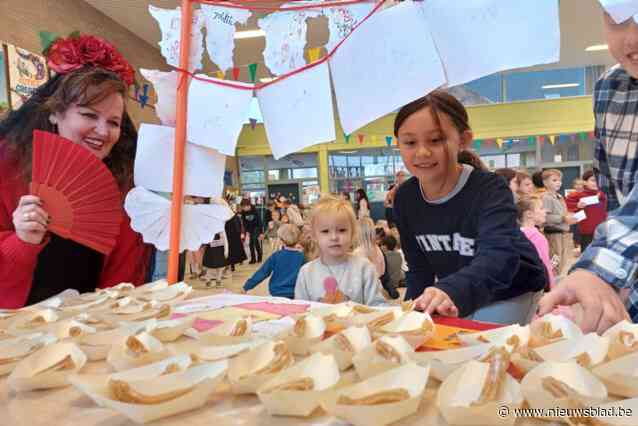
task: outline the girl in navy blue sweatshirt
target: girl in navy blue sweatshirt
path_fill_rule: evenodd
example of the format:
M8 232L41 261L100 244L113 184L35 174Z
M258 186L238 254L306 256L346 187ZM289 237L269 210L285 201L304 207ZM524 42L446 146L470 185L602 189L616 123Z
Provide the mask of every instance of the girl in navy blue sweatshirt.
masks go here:
M396 116L394 128L403 162L413 177L398 188L394 202L394 217L401 236L401 245L409 266L406 299L417 299L417 307L430 313L504 323L528 323L534 313L537 301L547 279L541 261L532 245L521 232L516 221L517 214L512 194L504 179L481 168L479 162L466 161L477 157L467 150L473 138L467 111L457 99L442 91L436 91L403 107Z

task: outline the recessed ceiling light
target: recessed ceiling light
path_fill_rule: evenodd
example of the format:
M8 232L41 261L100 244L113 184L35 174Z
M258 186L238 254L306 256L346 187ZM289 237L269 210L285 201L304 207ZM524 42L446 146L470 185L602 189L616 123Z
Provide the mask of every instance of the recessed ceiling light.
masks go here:
M357 153L357 151L338 151L342 154L352 154Z
M589 46L584 50L588 52L601 51L608 50L608 45L606 44L596 44L598 45L593 45Z
M552 89L572 88L577 87L581 85L578 83L567 83L565 84L561 84L545 85L541 88L545 90Z
M265 31L264 31L260 29L258 30L251 30L235 32L234 38L237 39L245 39L250 38L265 37Z

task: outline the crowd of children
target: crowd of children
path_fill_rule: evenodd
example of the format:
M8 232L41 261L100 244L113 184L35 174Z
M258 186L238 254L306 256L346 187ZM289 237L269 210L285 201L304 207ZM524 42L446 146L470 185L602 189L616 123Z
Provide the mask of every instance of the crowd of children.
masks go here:
M504 323L527 323L535 313L544 314L561 305L581 304L584 310L583 330L601 332L623 318L638 319L638 290L635 279L638 265L635 261L638 191L634 186L638 154L628 148L633 136L635 88L628 83L638 77L638 68L622 51L629 41L638 42L638 22L617 24L605 13L605 32L612 54L620 63L598 81L595 92L596 134L601 141L596 147L594 170L585 172L571 190L562 192L563 176L559 169L539 170L531 174L503 168L492 174L469 149L473 136L465 106L447 92L437 90L403 107L396 116L394 130L402 160L412 178L398 180L384 201L386 219L373 223L366 192L358 190L354 207L348 197L323 196L306 215L285 199L280 204L288 210L274 213L264 229L254 218L254 208L242 205L244 231L251 240L251 263L261 261L262 252L256 248L265 234L274 252L243 288L249 291L270 275L270 294L328 303L351 301L373 305L391 303L399 287L407 286L405 298L416 300L418 309L431 313ZM579 245L582 256L573 264L574 247ZM617 127L606 128L610 115ZM607 221L607 210L616 209Z

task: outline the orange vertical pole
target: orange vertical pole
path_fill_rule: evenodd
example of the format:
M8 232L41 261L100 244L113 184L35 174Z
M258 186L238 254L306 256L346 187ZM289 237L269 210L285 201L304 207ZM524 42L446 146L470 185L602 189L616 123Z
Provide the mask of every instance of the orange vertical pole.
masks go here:
M183 189L186 136L187 109L189 74L181 72L177 90L175 144L173 168L173 188L171 208L170 246L168 269L168 282L172 284L178 282L179 262L179 251L181 227L183 196ZM188 71L189 65L192 19L192 9L191 0L182 0L181 13L180 58L180 68Z

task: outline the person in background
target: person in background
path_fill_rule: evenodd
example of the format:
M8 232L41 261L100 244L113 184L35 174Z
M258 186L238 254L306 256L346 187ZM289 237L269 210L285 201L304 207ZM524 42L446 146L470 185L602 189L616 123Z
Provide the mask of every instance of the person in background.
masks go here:
M460 316L475 320L514 324L525 324L531 320L536 310L536 304L546 283L546 276L543 265L535 249L518 227L512 193L505 180L480 168L480 159L471 159L475 154L467 149L473 138L467 110L455 97L442 90L437 90L402 107L395 117L394 129L403 162L413 177L400 186L395 198L394 215L402 240L401 245L408 263L406 300L416 299L417 309L446 316Z
M227 237L225 232L221 232L216 234L205 250L203 261L203 265L207 269L203 278L207 287L211 286L213 280L215 280L215 288L223 288L222 281L224 270L228 264L227 260L229 253L229 246ZM213 276L209 273L212 268Z
M270 247L270 251L273 252L279 249L279 244L280 240L278 236L278 230L281 225L280 216L279 212L275 210L272 213L272 220L267 224L266 237L269 243Z
M284 204L286 207L286 214L288 217L290 223L299 227L299 228L303 227L304 223L302 214L297 205L293 204L290 200L286 200Z
M516 177L517 184L518 186L518 190L517 194L519 198L528 197L534 195L535 191L535 187L531 177L527 173L521 172L517 172Z
M251 203L249 199L243 199L240 204L242 210L241 214L244 230L249 241L249 247L251 258L249 264L254 264L262 261L263 253L261 243L262 238L263 240L263 226L255 206Z
M49 231L49 214L47 207L39 197L30 195L29 185L32 169L33 130L40 130L56 134L73 142L102 161L114 176L123 200L133 185L133 174L137 133L126 107L131 86L134 82L135 71L114 47L105 40L85 34L54 40L47 52L47 64L57 74L37 88L23 104L0 119L0 308L19 308L37 303L68 289L89 292L127 282L137 285L143 284L147 278L152 250L132 228L122 203L120 229L113 250L105 255L72 240L63 238ZM98 58L82 54L68 55L60 54L66 48L78 53L98 44L103 54Z
M555 276L561 276L564 270L568 265L571 258L571 253L573 248L572 237L569 231L571 225L577 223L576 219L569 213L563 197L559 192L562 185L562 174L559 170L553 169L543 171L543 180L546 192L542 195L543 206L546 212L546 222L544 228L545 235L549 243L550 251L550 257L555 266L554 270Z
M570 224L570 231L573 237L573 242L576 253L582 252L581 241L580 229L578 224ZM567 204L568 196L574 193L582 192L584 186L584 182L581 178L573 179L571 190L565 190L565 200ZM568 206L568 210L572 213L572 210Z
M546 238L538 229L544 226L546 219L546 213L541 199L537 197L528 197L519 199L517 203L518 220L522 231L525 235L534 245L546 269L548 276L548 281L546 287L546 291L554 287L555 281L553 269L553 265L550 258L549 244Z
M405 287L405 272L402 267L404 261L402 256L397 249L398 242L394 236L390 235L386 235L382 241L381 246L386 258L386 274L388 278L388 282L387 287L394 289L401 287Z
M395 179L395 183L390 186L384 200L385 213L385 217L389 226L394 226L394 220L392 214L394 198L397 190L400 185L405 181L406 175L403 170L396 171Z
M546 189L543 182L543 170L533 173L532 178L532 182L534 186L534 191L532 195L542 196L545 193Z
M235 271L236 266L235 265L243 263L247 258L243 246L243 239L244 231L241 217L237 212L237 204L231 204L230 206L235 215L225 223L225 232L227 237L229 250L228 257L228 264L227 268L230 268L231 273Z
M359 231L358 246L353 253L356 256L360 256L366 258L374 265L377 272L377 277L381 278L386 272L385 261L383 253L376 242L376 233L373 221L369 218L364 218L359 220Z
M366 192L362 189L358 189L356 192L356 201L357 219L361 219L365 217L370 217L370 204Z
M382 288L375 267L365 258L352 255L352 247L357 238L357 221L351 205L345 201L329 196L323 196L313 207L310 226L318 249L318 258L307 263L300 270L295 288L295 299L306 300L327 303L338 303L350 300L356 303L371 305L385 304L385 300L381 292Z
M568 210L574 213L578 211L584 210L587 218L577 223L580 236L581 252L583 252L592 242L596 228L607 219L607 198L603 192L599 190L594 172L590 170L585 172L582 177L582 181L584 182L583 189L580 191L570 193L566 198L566 202ZM598 202L590 202L586 203L582 200L589 197L593 197L597 198Z
M515 170L507 168L501 168L494 171L495 174L501 176L506 179L508 185L514 196L514 202L516 202L518 197L519 185L518 187L517 173Z
M267 278L270 277L269 284L269 292L271 296L293 299L295 294L295 286L299 272L305 261L303 252L298 248L299 240L301 233L298 227L290 224L280 226L277 235L280 240L283 247L273 253L259 269L246 282L243 287L243 291L246 292L254 288Z

